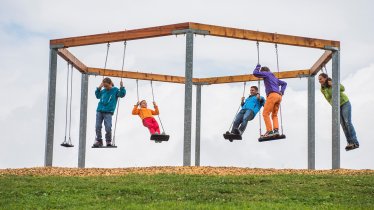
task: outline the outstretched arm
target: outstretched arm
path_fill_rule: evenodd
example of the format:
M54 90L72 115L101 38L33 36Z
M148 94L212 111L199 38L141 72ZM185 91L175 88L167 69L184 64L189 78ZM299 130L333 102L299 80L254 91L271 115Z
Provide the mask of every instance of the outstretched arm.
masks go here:
M267 77L267 74L264 72L260 72L261 66L259 63L254 70L253 73L253 75L259 78L263 78Z

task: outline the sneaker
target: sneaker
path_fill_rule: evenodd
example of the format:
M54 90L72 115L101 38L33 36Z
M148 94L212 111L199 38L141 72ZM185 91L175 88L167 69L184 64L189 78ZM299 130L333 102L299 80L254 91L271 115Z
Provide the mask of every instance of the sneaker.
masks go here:
M160 135L158 134L160 133L156 132L152 135Z
M93 147L102 147L103 145L103 144L102 140L96 140L94 144L93 143Z
M274 135L273 131L267 131L266 133L261 136L264 137L269 137L274 136Z
M357 144L348 144L345 148L346 152L347 151L359 148L359 145Z
M233 132L233 134L240 135L241 135L241 133L239 129L234 129Z
M106 141L106 146L109 147L113 146L111 141Z
M278 129L274 129L273 131L273 135L280 135L279 132L279 130Z

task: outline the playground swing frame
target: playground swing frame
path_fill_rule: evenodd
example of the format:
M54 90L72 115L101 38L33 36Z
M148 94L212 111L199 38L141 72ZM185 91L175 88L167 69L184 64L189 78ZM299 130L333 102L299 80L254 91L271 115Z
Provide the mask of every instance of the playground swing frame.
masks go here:
M281 79L285 79L306 77L308 81L308 138L307 169L315 169L315 75L332 59L332 165L333 170L340 168L340 94L339 90L340 80L340 42L338 41L264 32L190 22L107 33L50 40L49 72L48 87L47 117L44 166L53 166L54 129L57 73L57 55L72 65L81 73L81 96L78 162L78 168L85 168L87 120L87 107L89 75L94 75L164 82L185 84L184 134L183 153L183 166L191 166L192 116L192 86L196 85L196 120L195 153L195 165L199 167L200 163L201 89L204 85L257 81L260 79L251 74L203 78L193 78L193 55L194 35L212 36L244 40L318 49L323 50L322 56L308 69L274 72L275 76ZM185 34L186 40L185 77L177 76L130 71L98 68L87 66L71 53L67 48L127 41L175 35Z

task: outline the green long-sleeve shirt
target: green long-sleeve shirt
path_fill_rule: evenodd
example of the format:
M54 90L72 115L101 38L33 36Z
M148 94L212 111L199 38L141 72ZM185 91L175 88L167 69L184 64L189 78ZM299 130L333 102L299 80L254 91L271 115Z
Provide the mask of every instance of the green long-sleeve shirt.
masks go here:
M326 99L331 105L332 101L332 87L322 87L321 90L322 93ZM347 102L349 101L349 100L346 94L344 93L345 89L343 85L341 83L340 86L340 106L341 106Z

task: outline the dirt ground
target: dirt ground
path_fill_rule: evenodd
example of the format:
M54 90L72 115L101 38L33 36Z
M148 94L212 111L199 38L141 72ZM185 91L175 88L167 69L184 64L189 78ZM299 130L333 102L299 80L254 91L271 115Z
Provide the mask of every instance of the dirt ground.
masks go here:
M322 174L327 175L327 174L346 175L363 175L365 174L374 175L374 170L353 170L349 169L329 170L316 170L294 169L267 169L247 168L225 167L193 167L148 167L126 168L88 168L84 169L72 168L48 167L23 168L17 169L0 169L0 175L21 175L44 176L117 176L129 174L180 174L203 175L263 175L286 174L301 174L318 175Z

